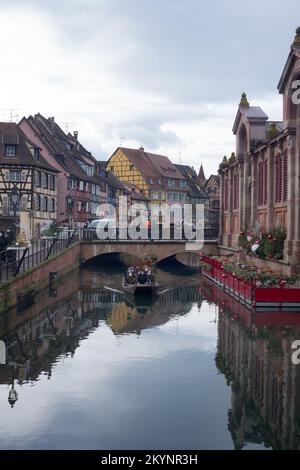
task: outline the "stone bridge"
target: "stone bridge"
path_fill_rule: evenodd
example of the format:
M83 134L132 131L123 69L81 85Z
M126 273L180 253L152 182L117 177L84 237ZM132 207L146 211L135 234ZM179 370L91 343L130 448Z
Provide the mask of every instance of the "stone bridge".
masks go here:
M81 258L84 263L102 255L114 254L125 255L130 255L137 258L142 261L146 257L150 257L154 259L156 264L161 262L169 258L174 257L182 263L197 267L198 265L198 252L209 255L216 255L218 248L218 241L207 241L201 250L187 251L186 248L186 242L181 240L177 241L173 240L161 241L163 240L153 241L147 241L141 240L135 241L129 240L123 241L119 241L81 240Z

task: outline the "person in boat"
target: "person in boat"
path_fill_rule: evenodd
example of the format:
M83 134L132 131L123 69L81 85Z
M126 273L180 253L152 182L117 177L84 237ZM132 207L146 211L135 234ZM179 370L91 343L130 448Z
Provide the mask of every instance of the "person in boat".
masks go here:
M142 267L139 271L137 277L138 283L143 285L147 283L148 281L148 277L147 272L146 272L144 267Z
M129 267L126 274L126 283L129 284L134 284L136 281L136 277L137 277L135 268L133 267Z

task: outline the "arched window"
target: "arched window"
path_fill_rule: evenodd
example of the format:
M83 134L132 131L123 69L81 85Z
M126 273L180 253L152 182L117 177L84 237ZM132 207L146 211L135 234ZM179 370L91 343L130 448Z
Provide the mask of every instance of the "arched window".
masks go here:
M228 195L229 197L228 188L228 180L226 177L224 184L224 208L226 212L228 209Z
M233 209L238 209L239 207L239 177L236 173L233 178Z

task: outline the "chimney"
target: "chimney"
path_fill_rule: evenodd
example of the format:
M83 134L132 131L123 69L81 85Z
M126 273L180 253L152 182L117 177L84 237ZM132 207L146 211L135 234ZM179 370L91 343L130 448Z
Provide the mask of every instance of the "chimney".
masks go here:
M78 140L78 131L74 131L74 139L77 140Z
M139 149L140 152L144 152L144 148L142 145Z

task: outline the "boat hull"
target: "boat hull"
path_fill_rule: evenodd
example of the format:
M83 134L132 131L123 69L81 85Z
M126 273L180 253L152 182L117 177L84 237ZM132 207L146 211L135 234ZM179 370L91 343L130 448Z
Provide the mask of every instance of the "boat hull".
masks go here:
M158 290L159 286L157 283L149 284L140 284L138 283L130 285L131 284L125 284L123 280L122 286L125 291L132 294L136 296L152 296L156 295Z

